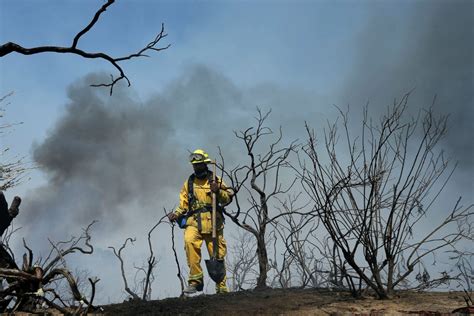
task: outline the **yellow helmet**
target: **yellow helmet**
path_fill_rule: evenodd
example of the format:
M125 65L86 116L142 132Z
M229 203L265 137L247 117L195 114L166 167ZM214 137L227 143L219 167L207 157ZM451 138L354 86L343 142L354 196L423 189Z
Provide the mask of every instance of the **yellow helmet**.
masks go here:
M211 159L209 159L209 155L203 150L201 149L197 149L191 153L189 157L189 160L191 164L204 163L210 163L211 161Z

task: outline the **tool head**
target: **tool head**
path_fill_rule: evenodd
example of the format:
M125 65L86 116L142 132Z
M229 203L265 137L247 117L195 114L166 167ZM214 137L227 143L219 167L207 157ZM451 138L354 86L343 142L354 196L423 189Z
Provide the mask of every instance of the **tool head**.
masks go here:
M226 270L224 262L224 260L222 259L210 258L212 259L205 260L206 265L209 275L214 282L219 283L224 280L224 279L226 275Z

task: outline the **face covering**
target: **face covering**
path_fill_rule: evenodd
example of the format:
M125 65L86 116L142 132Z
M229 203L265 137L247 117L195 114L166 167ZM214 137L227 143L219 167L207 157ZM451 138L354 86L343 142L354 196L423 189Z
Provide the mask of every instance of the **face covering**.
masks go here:
M205 169L195 170L194 173L196 177L196 178L200 179L204 179L207 175L208 171L207 166Z

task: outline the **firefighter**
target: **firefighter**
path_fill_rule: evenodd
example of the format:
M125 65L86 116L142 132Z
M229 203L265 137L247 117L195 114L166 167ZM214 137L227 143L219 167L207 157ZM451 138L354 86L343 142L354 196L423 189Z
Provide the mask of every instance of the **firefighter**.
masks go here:
M210 257L212 253L212 193L215 193L217 198L217 219L216 223L217 229L218 249L217 254L219 259L224 259L227 250L226 243L223 234L224 223L223 210L222 206L230 203L232 199L232 190L225 185L219 177L215 183L213 180L213 173L208 169L208 165L211 161L207 153L200 149L196 149L189 157L189 161L192 165L194 172L184 183L181 189L179 207L172 213L168 215L170 221L177 221L179 226L184 229L184 237L185 249L189 270L188 285L184 290L184 295L191 296L202 294L203 286L203 271L201 265L201 247L204 240ZM228 292L226 284L226 277L220 283L216 284L216 293L223 293Z

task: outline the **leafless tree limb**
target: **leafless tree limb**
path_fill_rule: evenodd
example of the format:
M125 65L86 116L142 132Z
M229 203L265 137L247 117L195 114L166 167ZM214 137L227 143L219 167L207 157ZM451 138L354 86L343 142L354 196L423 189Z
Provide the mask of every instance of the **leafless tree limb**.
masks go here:
M149 51L154 51L158 52L166 49L170 47L170 45L162 47L155 47L167 35L164 31L164 24L162 24L160 31L152 41L135 53L121 57L113 57L108 54L101 52L95 53L82 50L77 47L78 43L82 36L89 32L98 21L102 13L104 13L116 0L108 0L97 12L87 26L76 34L70 47L56 46L43 46L27 48L13 42L8 42L0 46L0 58L14 52L24 55L30 55L44 53L64 53L77 55L89 59L102 59L109 63L119 72L119 76L115 78L111 75L111 83L94 84L90 86L97 87L106 87L110 88L110 94L112 94L114 85L119 81L123 79L127 81L128 86L131 85L130 81L121 67L120 62L134 58L141 57L149 57L146 53Z
M142 293L141 298L137 291L130 289L125 272L125 265L123 256L122 252L126 247L129 242L132 244L136 241L136 238L127 237L121 247L117 250L115 247L109 246L108 248L112 249L114 254L120 262L120 266L122 279L124 283L124 288L127 293L135 300L149 300L151 297L151 286L154 279L153 271L157 264L157 260L154 254L151 238L151 236L155 229L167 219L166 214L160 218L148 232L147 237L148 235L147 242L148 242L149 254L145 267L135 267L138 275L139 272L143 272L144 276L140 281L134 283L142 284Z
M94 220L84 229L82 235L77 238L73 237L70 241L64 242L61 241L56 244L52 243L52 249L58 252L57 256L52 259L44 268L45 273L47 273L57 265L59 261L62 261L66 255L74 253L79 252L83 254L92 254L94 250L93 246L90 242L91 238L90 229L97 221ZM84 242L84 246L78 245L82 242ZM63 245L68 245L64 249Z
M122 257L122 252L125 248L128 242L132 243L133 244L136 240L136 238L134 238L128 237L122 245L118 250L118 251L114 248L116 247L109 246L108 248L112 249L115 256L119 259L122 279L124 283L125 289L126 292L134 298L132 299L140 300L140 297L134 292L130 289L127 280L125 273L124 265L124 261Z
M180 297L184 297L184 286L185 282L182 275L177 253L176 249L175 240L175 230L176 224L173 222L169 222L169 224L171 228L171 242L174 258L177 268L177 278L179 279L181 291ZM164 210L166 217L169 213L165 208Z

